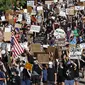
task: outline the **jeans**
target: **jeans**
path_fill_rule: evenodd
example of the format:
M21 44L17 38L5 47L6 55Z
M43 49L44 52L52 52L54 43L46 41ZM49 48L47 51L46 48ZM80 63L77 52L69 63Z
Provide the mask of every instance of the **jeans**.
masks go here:
M74 80L65 80L65 85L74 85Z
M29 80L22 80L21 83L21 85L31 85L31 81Z

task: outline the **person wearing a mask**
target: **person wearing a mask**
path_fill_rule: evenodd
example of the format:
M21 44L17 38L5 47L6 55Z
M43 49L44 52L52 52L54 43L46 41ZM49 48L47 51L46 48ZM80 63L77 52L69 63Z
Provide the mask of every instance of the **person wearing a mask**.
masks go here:
M52 85L56 84L56 79L57 81L56 77L56 73L55 69L53 65L53 62L51 61L50 60L49 65L47 71L48 76L47 74L48 85Z

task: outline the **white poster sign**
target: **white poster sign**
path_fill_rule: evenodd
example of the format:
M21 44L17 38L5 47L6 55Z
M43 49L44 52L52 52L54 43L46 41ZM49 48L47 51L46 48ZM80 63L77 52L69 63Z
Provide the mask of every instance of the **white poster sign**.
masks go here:
M5 16L1 16L1 20L3 21L7 20L5 18Z
M11 51L11 44L9 43L7 43L7 50L10 51Z
M82 49L85 48L85 43L81 43L80 46Z
M54 37L55 35L56 39L60 39L65 38L66 34L65 34L64 30L63 30L59 28L60 29L56 29L54 32Z
M70 50L69 53L70 51L69 55L70 59L81 59L81 56L82 50L79 45L77 48L75 44L74 46L70 46Z
M30 30L31 32L35 32L39 33L40 31L40 26L35 25L31 25L31 29Z
M75 10L84 10L84 6L75 6Z
M7 27L5 28L5 32L11 32L11 28Z
M54 0L55 3L59 1L58 0Z
M22 20L22 16L23 18L22 14L19 14L18 19L19 20L16 20L21 22Z
M34 1L27 1L27 6L32 6L33 8L34 4Z
M60 11L59 16L61 16L66 17L66 13L62 11Z
M43 7L42 6L38 6L37 9L38 11L43 10Z
M80 2L84 2L85 0L80 0Z

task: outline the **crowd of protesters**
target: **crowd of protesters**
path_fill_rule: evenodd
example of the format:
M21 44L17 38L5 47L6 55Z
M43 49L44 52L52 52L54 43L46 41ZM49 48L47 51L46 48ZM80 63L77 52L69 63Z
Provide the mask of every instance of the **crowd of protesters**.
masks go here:
M64 40L68 43L64 46L69 47L70 44L75 44L75 45L83 43L85 43L85 24L82 20L82 16L83 18L85 14L85 11L84 10L78 11L72 16L67 16L69 15L64 16L60 16L59 13L59 9L65 11L66 8L68 8L68 4L67 4L66 0L64 0L63 3L53 3L48 7L47 5L43 5L44 9L43 7L44 20L42 15L36 13L36 15L32 15L31 24L23 23L21 28L15 28L13 24L11 24L7 21L3 21L1 22L1 26L3 26L3 28L7 27L11 27L12 36L16 36L15 37L18 42L23 44L23 43L27 42L27 47L29 48L24 48L24 52L20 55L19 56L21 57L15 58L17 57L13 57L13 51L8 51L7 44L7 43L11 43L11 48L14 44L13 40L11 38L11 41L7 42L5 41L3 37L2 37L0 37L0 41L2 38L2 40L0 43L0 85L43 85L41 84L48 85L79 85L80 74L79 73L81 69L82 77L83 78L84 78L85 62L85 48L83 48L81 55L81 59L70 59L69 56L69 52L66 50L62 51L62 55L56 57L58 58L54 59L49 58L49 63L47 64L41 64L37 59L35 54L30 51L30 46L32 43L36 43L34 39L31 43L28 39L29 35L30 37L30 38L35 38L35 34L36 35L39 33L34 33L30 35L29 32L30 26L32 25L36 25L41 26L41 28L40 32L45 34L43 35L45 36L46 34L45 40L41 42L40 41L41 45L46 44L47 44L50 46L55 46L55 36L53 35L54 31L54 30L59 28L64 30L66 34L66 39ZM28 62L33 65L32 70L26 69L25 66L26 62ZM14 16L15 20L14 18L15 23L20 23L19 21L17 22L17 18L16 13ZM3 33L4 29L1 28L0 31L0 36L4 34ZM26 18L24 12L23 15L23 22ZM74 7L76 5L78 4L73 2ZM42 5L39 3L38 3L38 5ZM79 64L80 61L80 66Z

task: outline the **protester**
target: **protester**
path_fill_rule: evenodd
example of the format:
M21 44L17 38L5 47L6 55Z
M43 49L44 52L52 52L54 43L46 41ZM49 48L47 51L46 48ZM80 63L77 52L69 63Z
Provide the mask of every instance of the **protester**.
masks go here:
M20 2L16 0L12 7L10 5L10 10L6 10L3 13L1 9L0 18L0 65L1 63L0 70L1 79L0 81L0 85L5 85L6 81L8 85L32 85L30 84L37 85L41 85L42 82L45 85L52 85L56 84L61 85L75 85L73 84L78 85L79 83L80 76L79 75L80 69L82 72L82 78L84 78L85 64L85 36L85 16L84 18L85 13L84 8L80 6L79 2L81 1L77 0L56 0L52 1L38 0L27 1L27 8L22 7ZM16 6L15 6L14 4L19 5L21 6ZM36 1L35 3L33 2ZM45 56L46 53L46 58ZM27 68L26 66L27 63ZM26 3L25 6L26 7Z

